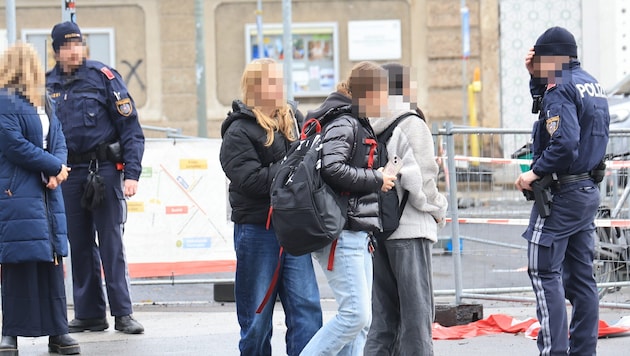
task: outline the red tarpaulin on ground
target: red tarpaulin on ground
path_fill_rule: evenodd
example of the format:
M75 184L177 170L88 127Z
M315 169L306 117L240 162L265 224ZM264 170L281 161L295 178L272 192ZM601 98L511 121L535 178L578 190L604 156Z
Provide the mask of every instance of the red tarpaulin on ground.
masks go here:
M532 317L525 320L518 320L503 314L493 314L485 319L467 324L448 327L444 327L437 323L433 323L433 340L453 340L498 333L523 333L526 337L536 339L540 327L538 321ZM604 321L599 320L599 337L603 337L621 334L630 332L630 317L624 317L614 324L610 325Z

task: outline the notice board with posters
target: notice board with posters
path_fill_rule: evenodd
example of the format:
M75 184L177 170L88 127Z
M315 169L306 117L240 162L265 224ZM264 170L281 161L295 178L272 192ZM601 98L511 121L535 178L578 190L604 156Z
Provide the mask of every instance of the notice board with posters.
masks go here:
M339 78L337 23L294 23L292 27L292 47L291 51L293 58L292 72L293 82L293 92L296 97L313 97L326 96L333 91ZM262 25L263 39L263 50L260 54L257 38L258 32L256 24L246 24L245 28L246 58L246 63L260 57L272 58L280 63L284 60L285 52L283 46L283 24L266 24Z

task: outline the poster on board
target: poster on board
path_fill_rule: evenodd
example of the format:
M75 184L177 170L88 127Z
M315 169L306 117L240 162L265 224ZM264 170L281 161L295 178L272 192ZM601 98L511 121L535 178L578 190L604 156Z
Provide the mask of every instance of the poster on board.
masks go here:
M143 168L139 183L138 193L127 201L127 218L124 237L130 277L135 278L158 277L177 275L215 273L234 271L235 265L232 224L229 220L230 210L227 195L227 182L219 161L220 139L147 139L142 164Z
M293 85L293 92L296 97L311 97L326 96L334 90L339 78L337 23L297 23L292 25L292 47L290 51L293 61L292 69ZM283 29L282 24L264 24L262 29L263 35L262 51L260 51L257 39L258 30L254 23L245 25L246 63L254 59L261 57L273 58L280 63L284 62L285 54L283 43Z

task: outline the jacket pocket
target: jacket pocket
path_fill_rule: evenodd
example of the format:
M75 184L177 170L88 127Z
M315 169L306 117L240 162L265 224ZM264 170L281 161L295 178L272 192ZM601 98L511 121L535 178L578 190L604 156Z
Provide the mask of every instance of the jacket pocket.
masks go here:
M14 166L11 171L12 171L11 174L5 177L0 178L0 187L2 190L2 198L11 198L13 195L15 191L15 185L17 173L17 167Z
M592 136L603 136L607 135L608 131L608 123L605 122L605 115L602 109L598 108L594 108L595 114L592 120Z
M80 92L80 105L82 105L83 119L83 123L85 127L94 127L97 125L97 121L100 114L106 109L105 102L101 97L98 92L92 91Z

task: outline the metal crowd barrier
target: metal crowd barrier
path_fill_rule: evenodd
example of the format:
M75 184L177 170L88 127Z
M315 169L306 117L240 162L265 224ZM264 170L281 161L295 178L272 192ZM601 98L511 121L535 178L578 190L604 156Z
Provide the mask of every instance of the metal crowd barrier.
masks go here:
M443 129L433 128L436 151L441 168L439 188L448 197L449 205L448 215L449 223L441 232L440 240L437 246L444 249L444 254L434 254L434 275L439 276L451 276L447 268L452 267L452 284L445 283L443 278L435 278L435 295L454 295L456 304L460 304L463 299L481 299L526 302L535 302L527 271L527 242L521 235L527 227L532 203L526 201L522 194L514 186L514 181L521 172L528 170L531 156L512 158L512 153L528 142L531 136L531 129L500 129L457 127L448 122ZM626 157L608 162L607 176L600 186L602 205L612 209L623 196L624 186L628 181L628 170L630 160ZM622 308L630 308L630 302L619 293L614 293L628 287L628 261L606 261L622 269L617 279L598 280L598 286L607 290L599 305ZM597 226L612 229L629 236L630 218L628 202L624 201L618 208L618 214L613 218L600 218L595 221ZM630 149L630 130L616 130L611 132L609 150ZM471 142L479 142L481 147L472 150L469 146ZM467 152L480 152L480 157L470 156ZM626 245L624 258L628 258Z

